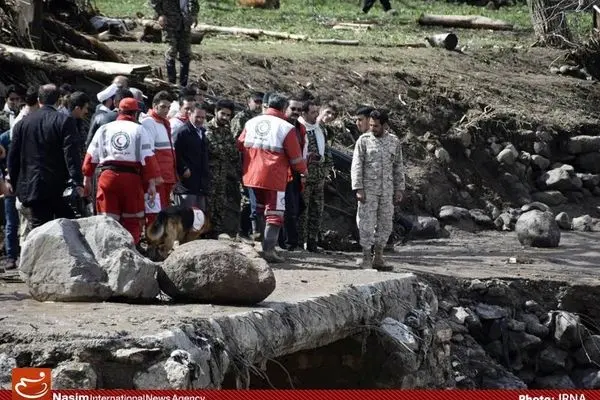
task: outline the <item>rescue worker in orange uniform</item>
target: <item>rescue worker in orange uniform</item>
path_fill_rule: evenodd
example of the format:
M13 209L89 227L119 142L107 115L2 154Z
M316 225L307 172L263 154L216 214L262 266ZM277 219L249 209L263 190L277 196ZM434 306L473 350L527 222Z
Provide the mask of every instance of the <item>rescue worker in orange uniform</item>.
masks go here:
M160 177L160 170L155 156L152 150L152 144L148 134L142 126L136 122L140 111L138 101L132 98L125 98L119 104L119 111L117 120L104 125L97 130L87 150L82 169L85 177L84 182L85 194L89 195L92 177L96 168L100 169L96 199L97 212L115 218L130 232L137 246L140 241L145 210L144 193L144 185L147 184L149 197L153 199L156 193L156 179Z
M266 223L263 238L263 256L267 262L280 262L284 261L275 251L280 229L284 222L285 202L285 193L288 180L288 173L290 167L301 175L301 180L306 180L307 168L294 126L286 120L285 111L288 105L288 100L282 95L274 94L269 97L268 108L264 114L250 119L245 125L244 129L238 139L238 149L243 152L243 185L254 190L257 203L256 208L257 222L262 225L263 215Z

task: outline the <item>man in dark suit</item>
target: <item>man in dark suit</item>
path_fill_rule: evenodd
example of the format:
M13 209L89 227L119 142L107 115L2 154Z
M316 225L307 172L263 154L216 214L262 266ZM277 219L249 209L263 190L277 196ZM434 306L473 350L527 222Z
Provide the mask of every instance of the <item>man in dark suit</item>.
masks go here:
M79 196L84 196L80 143L75 119L57 111L60 92L54 83L40 86L38 97L41 108L15 125L8 160L8 170L12 187L16 189L16 194L23 205L30 208L32 229L56 218L74 218L74 212L63 199L63 193L67 186L67 182L71 180Z
M188 121L176 131L174 135L176 138L174 145L175 149L177 172L179 176L179 180L175 186L174 193L178 204L198 208L206 212L207 208L206 197L210 189L210 180L208 142L206 135L206 131L203 126L206 118L206 110L201 103L196 103Z

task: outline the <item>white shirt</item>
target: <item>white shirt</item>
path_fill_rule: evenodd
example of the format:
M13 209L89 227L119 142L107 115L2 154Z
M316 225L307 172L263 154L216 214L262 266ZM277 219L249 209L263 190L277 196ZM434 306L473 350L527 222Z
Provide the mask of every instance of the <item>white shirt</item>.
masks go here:
M308 155L308 135L312 134L315 136L319 153L322 160L325 153L325 135L322 128L320 124L311 124L305 121L303 117L299 117L299 121L305 126L307 133L307 138L305 141L305 145L303 151L305 159Z

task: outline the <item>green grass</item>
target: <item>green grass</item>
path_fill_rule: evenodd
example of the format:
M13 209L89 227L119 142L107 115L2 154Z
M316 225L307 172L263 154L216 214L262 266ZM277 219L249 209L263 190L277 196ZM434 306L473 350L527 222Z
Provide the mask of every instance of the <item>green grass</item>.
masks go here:
M359 0L282 0L281 8L277 10L266 10L242 8L236 5L236 0L200 0L199 23L273 30L306 35L313 38L355 39L367 45L389 45L422 42L425 35L447 31L439 27L420 27L416 21L421 13L473 15L481 15L514 23L516 27L515 32L496 32L472 30L459 30L460 45L492 45L499 42L510 43L532 43L532 30L530 17L526 5L521 4L496 10L459 4L454 4L441 0L392 0L392 6L399 12L394 16L384 15L378 2L366 16L361 11ZM149 17L153 16L153 12L145 0L96 0L97 7L103 14L116 17L134 16L138 11ZM331 29L331 24L335 22L364 22L375 19L378 23L373 30L359 32L346 30L338 31ZM571 26L575 33L587 33L591 24L591 18L587 12L570 16Z

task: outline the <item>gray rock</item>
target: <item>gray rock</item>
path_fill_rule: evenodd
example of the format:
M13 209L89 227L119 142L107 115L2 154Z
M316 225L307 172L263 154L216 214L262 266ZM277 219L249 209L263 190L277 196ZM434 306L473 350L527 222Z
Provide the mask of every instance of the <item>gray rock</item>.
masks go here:
M450 221L459 221L465 219L472 219L468 210L464 208L448 205L444 205L446 206L442 206L439 212L439 219L445 222Z
M382 320L380 327L382 330L394 340L401 344L403 346L412 351L417 351L419 347L418 342L410 327L394 319L388 317Z
M446 164L450 162L451 161L451 157L448 151L442 147L440 147L435 150L435 157L441 162Z
M503 212L505 213L501 213L494 221L494 224L498 230L506 231L510 231L514 229L514 224L512 221L511 216L509 213Z
M523 213L533 210L538 210L544 212L551 212L551 208L547 205L541 202L534 202L522 206L520 211Z
M600 150L600 136L591 136L581 135L579 136L575 136L570 138L567 144L567 151L571 154L576 154L596 152Z
M216 304L245 304L252 305L261 302L273 292L276 284L273 272L265 260L249 245L233 242L209 240L187 242L175 249L163 263L164 275L161 280L161 289L175 300L195 301Z
M544 325L540 323L538 317L533 314L523 314L521 317L522 321L525 322L525 331L530 334L534 335L541 338L545 338L549 333L549 329Z
M534 142L534 152L539 155L543 156L547 158L551 158L552 154L551 153L551 149L548 143L542 142Z
M516 148L512 143L508 143L505 148L505 149L510 150L513 154L516 159L519 155L519 151Z
M503 318L507 316L508 314L507 310L499 306L486 304L484 303L478 303L475 308L475 312L480 319L487 320Z
M587 337L583 340L582 347L575 352L575 359L578 364L585 365L592 364L596 365L600 365L600 335L592 335Z
M478 279L475 279L471 281L469 285L468 290L473 291L479 291L487 289L487 287L485 283Z
M509 319L507 325L508 329L519 332L527 330L526 329L526 323L524 322L513 319Z
M538 337L527 333L522 331L509 331L509 339L510 337L509 347L510 351L519 351L531 348L531 347L536 346L542 343L542 340Z
M522 245L536 247L558 247L560 240L560 230L556 222L552 213L533 210L520 216L516 224L515 229L519 241Z
M12 383L11 379L12 374L12 370L17 367L16 359L11 357L5 353L0 353L0 389L12 389Z
M491 218L486 214L484 210L478 209L470 209L469 212L471 217L477 225L483 226L486 227L492 227L495 225L494 224Z
M539 202L546 204L550 206L557 206L565 203L569 200L559 191L552 190L550 191L544 191L536 192L532 194L532 199Z
M600 197L600 187L594 187L592 191L593 196Z
M498 162L508 165L512 165L515 163L517 156L516 158L515 154L509 149L506 148L500 152L496 157Z
M124 348L122 349L118 349L113 352L113 357L116 362L124 364L128 364L132 365L139 364L144 364L150 359L161 353L161 348L154 348L150 349L146 348Z
M451 310L450 315L450 317L452 321L456 322L458 324L464 324L467 317L468 318L472 313L472 311L467 309L463 307L455 307Z
M20 268L20 273L28 286L32 297L39 301L102 301L110 298L139 299L153 299L158 295L159 289L156 277L156 264L141 256L135 249L131 235L114 219L104 216L96 216L77 220L57 219L31 231L23 246Z
M539 361L538 365L544 372L549 373L555 372L562 369L565 369L567 365L567 361L569 354L565 351L551 346L546 348L540 352L538 357Z
M540 155L535 154L531 156L531 163L534 167L535 169L540 171L544 171L549 167L550 163L550 161L546 158Z
M549 375L551 376L537 377L534 382L534 387L537 389L574 389L575 385L571 379L566 375Z
M575 165L577 169L581 171L595 174L600 172L600 152L597 152L582 154L577 157L575 161Z
M558 214L557 214L555 218L555 220L560 228L566 230L571 230L572 228L572 223L571 219L567 213L566 212L562 212Z
M91 364L71 361L69 362L65 362L52 369L52 389L97 389L97 375Z
M581 334L582 334L579 316L573 314L565 311L555 311L550 313L550 317L547 324L551 332L555 342L560 348L569 349L581 345Z
M532 159L532 155L529 152L521 151L519 154L518 158L519 162L520 162L527 166L528 165L530 165Z
M600 174L580 173L575 174L581 179L583 183L583 187L592 190L600 184Z
M600 370L596 369L587 369L585 370L577 370L572 373L572 377L578 388L589 389L600 389Z
M443 231L441 227L440 223L438 219L434 217L418 216L413 224L413 230L411 234L419 238L438 238L442 236Z
M593 224L593 218L589 215L584 215L579 217L573 218L572 223L571 225L573 230L578 231L584 232L591 231L591 228Z
M445 343L449 342L452 338L453 334L453 332L450 326L447 322L443 320L440 320L436 322L435 329L435 333L437 340L441 343Z
M195 389L203 388L194 385L194 379L198 372L202 373L204 371L199 371L199 367L192 359L190 353L184 350L175 350L167 360L153 365L146 371L137 372L134 378L134 387L137 389Z
M557 190L562 191L567 190L575 190L580 189L583 185L582 181L575 174L575 172L567 167L573 167L564 165L561 167L550 170L542 174L538 180L538 184L541 189L548 190Z
M502 145L498 143L492 143L490 146L490 148L492 152L493 155L496 156L503 150Z

